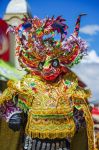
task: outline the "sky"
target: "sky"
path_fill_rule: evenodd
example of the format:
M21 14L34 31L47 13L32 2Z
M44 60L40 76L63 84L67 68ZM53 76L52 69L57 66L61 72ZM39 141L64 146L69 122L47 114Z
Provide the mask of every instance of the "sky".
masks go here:
M81 23L81 27L79 36L83 38L88 42L88 47L89 45L88 51L89 55L82 61L82 63L75 67L74 66L74 71L77 72L77 73L86 84L87 82L88 87L91 88L92 92L93 95L92 100L99 100L99 0L27 0L29 4L31 7L31 11L33 16L37 16L41 18L43 18L47 16L53 16L53 15L57 17L57 16L62 15L66 20L66 22L69 27L68 32L68 36L72 33L74 28L76 19L79 14L82 13L86 13L87 15L83 17L82 18ZM0 0L0 18L3 18L3 16L6 10L7 5L10 0Z

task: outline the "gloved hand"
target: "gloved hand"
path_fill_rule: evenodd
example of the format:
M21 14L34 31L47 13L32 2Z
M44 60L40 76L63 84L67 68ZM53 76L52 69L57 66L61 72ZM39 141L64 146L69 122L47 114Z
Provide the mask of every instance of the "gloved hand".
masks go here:
M17 114L13 114L9 120L9 128L13 130L14 131L19 131L22 125L22 114L20 113L15 113Z

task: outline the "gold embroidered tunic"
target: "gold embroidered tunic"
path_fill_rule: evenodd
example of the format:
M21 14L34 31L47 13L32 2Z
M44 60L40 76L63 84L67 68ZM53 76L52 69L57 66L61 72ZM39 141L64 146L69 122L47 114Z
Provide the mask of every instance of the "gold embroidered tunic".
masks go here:
M13 96L18 95L18 106L23 110L28 112L28 119L26 129L26 134L32 137L33 138L40 138L42 139L47 138L51 139L60 138L71 138L74 136L75 130L75 125L73 115L73 108L75 107L78 109L82 109L84 112L84 114L87 126L88 142L89 146L89 150L93 150L93 132L92 134L93 128L93 123L91 119L91 117L88 106L87 107L86 99L90 96L90 92L87 90L83 89L78 85L78 81L77 76L73 73L69 73L60 78L59 78L58 82L51 83L46 81L42 79L38 76L34 76L29 74L25 76L22 80L14 82L9 80L8 84L8 88L3 94L0 99L0 101L1 105L4 101L10 100Z

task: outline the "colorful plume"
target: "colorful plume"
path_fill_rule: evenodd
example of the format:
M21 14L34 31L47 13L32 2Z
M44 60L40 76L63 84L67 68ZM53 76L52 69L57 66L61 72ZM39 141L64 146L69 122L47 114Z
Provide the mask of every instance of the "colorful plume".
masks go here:
M46 18L42 20L37 17L31 18L33 19L27 18L26 17L23 19L23 23L17 27L11 28L10 26L10 29L11 31L16 33L16 39L17 43L16 52L19 57L19 61L22 67L25 68L30 71L31 70L36 70L36 69L40 62L44 62L47 57L49 56L53 58L53 59L56 58L58 59L61 65L65 65L66 66L71 67L75 64L79 63L79 62L85 54L86 52L87 47L86 42L78 37L79 30L80 26L80 22L81 16L85 15L86 14L82 14L78 16L78 17L74 31L74 32L70 37L66 39L67 31L68 26L65 23L65 19L64 19L60 16L56 17L58 18L51 17L53 18ZM56 41L55 36L60 35L60 39L57 40Z

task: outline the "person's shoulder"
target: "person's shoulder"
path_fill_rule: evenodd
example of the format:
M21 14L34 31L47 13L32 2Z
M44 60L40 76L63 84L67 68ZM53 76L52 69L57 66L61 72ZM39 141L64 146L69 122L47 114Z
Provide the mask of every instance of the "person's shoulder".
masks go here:
M77 81L78 79L77 75L73 72L69 71L71 72L66 73L63 78L64 78L64 80Z

